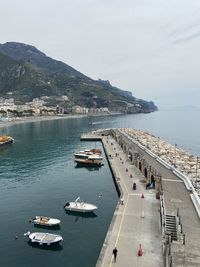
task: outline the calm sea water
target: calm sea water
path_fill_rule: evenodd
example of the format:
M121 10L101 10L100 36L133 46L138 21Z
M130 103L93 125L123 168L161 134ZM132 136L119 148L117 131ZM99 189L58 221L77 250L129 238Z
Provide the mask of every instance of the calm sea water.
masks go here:
M20 267L42 265L65 267L94 267L98 257L118 199L109 168L106 162L104 166L98 169L76 168L73 159L73 154L81 149L95 147L102 147L99 142L80 142L79 138L81 133L101 128L120 127L130 127L147 131L171 143L176 143L181 147L195 155L200 155L200 127L195 120L200 114L196 112L180 112L161 111L149 114L85 118L38 122L15 125L11 127L0 129L0 134L8 134L14 137L15 143L0 150L0 235L1 239L0 254L0 267ZM65 240L56 249L31 246L23 235L27 230L34 231L54 232L62 235ZM67 202L79 196L89 202L96 204L98 209L93 217L84 217L66 214L62 206ZM28 220L36 215L45 215L61 219L62 223L60 229L54 230L35 228ZM15 234L20 238L15 240Z

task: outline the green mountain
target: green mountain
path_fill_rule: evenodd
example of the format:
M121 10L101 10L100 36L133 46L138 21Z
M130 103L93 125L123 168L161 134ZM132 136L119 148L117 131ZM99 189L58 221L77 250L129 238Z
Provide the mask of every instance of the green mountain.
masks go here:
M48 105L58 105L69 108L75 105L85 106L90 108L107 107L112 111L116 111L129 113L146 112L151 112L157 110L157 108L151 100L150 102L133 97L131 93L114 87L107 81L99 80L97 81L90 78L64 63L53 59L47 56L36 48L26 44L13 42L9 42L4 44L0 44L0 95L5 98L12 97L15 99L16 103L21 104L30 101L34 98L44 97ZM63 96L67 96L67 100L63 101Z

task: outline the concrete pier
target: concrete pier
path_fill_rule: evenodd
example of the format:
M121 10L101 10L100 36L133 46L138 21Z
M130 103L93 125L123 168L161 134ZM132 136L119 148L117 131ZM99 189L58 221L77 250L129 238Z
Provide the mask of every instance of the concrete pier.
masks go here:
M200 244L199 240L200 230L200 224L199 220L200 212L200 202L197 194L188 177L183 174L168 162L139 142L137 138L129 137L127 133L116 129L101 130L92 134L98 136L102 140L116 183L121 191L121 198L117 206L97 263L96 267L117 266L164 266L168 267L195 266L200 266ZM118 250L117 262L115 264L112 257L112 250L116 246ZM146 190L146 185L150 183L155 186L155 190ZM140 243L142 248L142 256L138 256L138 252ZM134 181L137 185L137 191L131 189ZM169 221L169 218L173 218L175 222ZM122 206L121 199L124 201ZM181 152L185 156L185 153Z
M113 156L109 160L115 176L117 183L119 183L122 191L118 206L116 208L111 225L106 238L101 254L97 263L96 267L127 266L125 267L142 266L155 267L162 266L162 245L161 230L159 224L159 201L155 198L155 194L154 190L145 190L145 185L143 182L143 177L135 167L131 163L121 149L111 137L102 139L106 153ZM112 255L112 251L115 246L118 250L117 260L115 263ZM140 243L142 250L142 256L138 256L138 252ZM135 181L137 189L133 190L133 184ZM144 198L141 197L143 193Z

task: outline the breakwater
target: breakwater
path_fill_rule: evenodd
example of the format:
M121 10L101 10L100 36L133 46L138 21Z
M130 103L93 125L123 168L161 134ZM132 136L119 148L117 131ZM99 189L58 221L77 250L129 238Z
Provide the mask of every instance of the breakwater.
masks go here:
M177 144L172 145L161 139L160 138L143 131L141 131L134 129L130 129L126 128L121 130L121 131L137 141L143 146L149 150L160 158L167 163L173 168L176 168L176 170L186 176L191 180L192 184L196 190L198 195L200 195L200 159L197 157L187 152L180 148L179 148Z

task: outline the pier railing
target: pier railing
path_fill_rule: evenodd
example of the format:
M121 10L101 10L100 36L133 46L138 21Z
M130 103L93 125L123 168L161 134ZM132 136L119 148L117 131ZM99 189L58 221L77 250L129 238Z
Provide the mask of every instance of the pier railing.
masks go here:
M161 227L162 231L163 247L163 266L166 267L173 267L173 263L175 264L174 266L176 266L176 262L177 258L176 253L177 249L179 251L178 258L180 255L181 251L184 251L183 246L184 248L185 242L185 234L183 234L183 231L181 222L181 218L179 213L179 209L177 209L177 211L175 215L170 215L166 214L165 203L164 198L164 194L162 193L160 197L160 211Z

